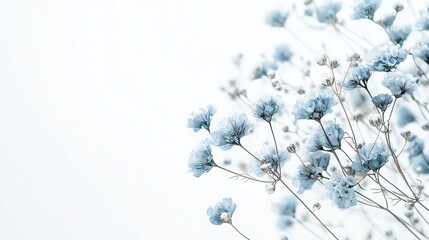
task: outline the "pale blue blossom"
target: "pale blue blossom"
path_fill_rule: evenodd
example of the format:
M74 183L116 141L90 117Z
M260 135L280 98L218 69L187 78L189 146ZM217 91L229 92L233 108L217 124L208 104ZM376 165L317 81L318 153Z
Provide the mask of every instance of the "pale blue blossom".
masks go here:
M316 12L316 16L317 20L321 23L336 23L337 21L337 13L341 10L342 4L341 2L326 1L321 5L317 7Z
M300 119L306 119L320 121L324 115L332 112L332 107L336 105L336 102L331 92L321 91L318 97L310 99L304 102L298 100L294 106L294 107L292 112L297 120Z
M356 172L365 173L371 170L376 171L380 169L388 161L391 154L386 144L371 144L366 145L359 149L359 155L356 154L355 158L351 166Z
M307 190L311 189L314 183L318 180L322 178L323 171L326 171L329 164L330 156L328 153L324 153L319 151L308 156L308 161L298 167L298 174L294 177L293 182L294 185L299 188L298 191L300 194Z
M413 135L407 140L409 141L407 151L409 155L409 157L414 157L423 154L424 148L424 142L420 139L418 138L414 135Z
M347 90L351 90L360 87L366 88L367 87L367 83L371 76L371 73L367 66L362 65L358 65L351 68L348 73L346 78L346 82L344 84L344 88Z
M285 24L289 16L289 12L283 11L275 10L273 11L267 15L266 20L267 24L273 27L284 27Z
M273 116L278 114L284 107L284 105L280 99L275 97L268 97L258 101L256 104L253 104L252 109L253 115L260 120L266 121L267 122L271 122Z
M281 45L280 45L276 47L275 47L274 51L274 55L273 56L274 60L278 61L279 62L286 62L290 60L293 55L293 53L289 46L285 44Z
M373 97L372 100L373 104L379 109L383 112L386 111L387 107L393 102L393 98L388 94L380 94L378 95Z
M415 78L408 74L408 75L403 74L399 72L389 72L387 73L386 73L383 80L382 81L382 85L389 89L391 91L392 95L398 98L402 96L404 94L413 92L417 87L416 80Z
M404 61L407 57L406 53L399 44L393 46L385 45L381 47L377 47L372 50L369 54L366 62L369 69L373 71L382 71L387 72L397 67L397 65Z
M355 191L353 187L356 183L353 177L351 176L344 177L337 172L334 172L331 176L329 181L326 183L325 187L329 192L331 200L333 201L338 208L343 209L349 208L356 205L357 201Z
M352 13L351 18L354 19L373 19L375 13L380 6L381 4L381 0L355 0L352 9Z
M398 44L402 46L404 41L406 40L411 32L411 26L407 25L403 26L393 26L388 29L389 37L390 35L391 40L393 40L395 44Z
M206 212L209 217L210 222L215 225L220 225L224 223L231 223L233 214L236 208L236 204L234 203L233 202L231 198L224 198L221 202L217 203L214 207L209 207L207 211Z
M290 197L284 198L281 203L277 204L276 209L276 210L279 215L279 220L278 224L279 228L284 229L285 229L289 227L293 224L294 218L295 218L296 210L298 204L295 198L291 196Z
M411 158L412 162L413 169L417 172L421 173L422 174L429 174L429 155L422 154Z
M209 133L210 131L210 124L213 116L216 111L216 110L213 105L209 105L206 109L201 108L197 111L192 113L190 118L188 120L187 126L197 132L201 129L206 129Z
M324 129L318 129L310 138L307 143L307 147L310 152L313 152L321 150L333 150L341 148L341 141L344 136L344 130L338 124L333 121L329 121L324 124Z
M195 177L199 177L203 174L210 171L215 165L210 145L205 141L192 151L188 162L189 170L189 172L192 172Z
M429 9L425 9L427 10L422 10L419 12L420 16L420 17L417 21L415 25L417 30L421 31L428 30L429 30Z
M267 60L262 62L254 69L253 74L253 79L258 79L263 77L267 75L270 70L274 71L278 69L278 65L275 61Z
M415 46L410 49L412 50L410 50L413 55L421 59L427 63L428 65L429 63L429 38L427 37L422 40L418 42Z
M404 106L400 108L399 109L397 114L396 114L398 126L403 127L408 124L416 121L416 117L410 110L410 109Z
M261 162L256 162L256 168L254 169L254 173L259 177L264 175L265 174L261 169L261 165L264 164L269 164L272 171L277 171L278 168L280 163L280 168L284 168L283 167L285 163L286 162L290 160L290 155L287 151L283 150L279 150L278 157L275 147L269 147L271 148L266 148L262 154L261 155Z
M219 125L218 130L212 133L213 143L214 145L219 147L224 150L229 150L232 146L236 145L240 145L241 138L249 134L251 130L251 126L245 114L238 114L240 115L235 115L223 120Z

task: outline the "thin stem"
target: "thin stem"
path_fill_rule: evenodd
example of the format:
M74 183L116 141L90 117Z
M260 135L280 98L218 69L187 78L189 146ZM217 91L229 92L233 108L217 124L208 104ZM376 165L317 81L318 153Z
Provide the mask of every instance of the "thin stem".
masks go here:
M246 179L259 182L264 183L273 183L270 181L266 181L258 179L245 175L237 173L231 170L230 170L218 165L214 165L214 167L216 167L225 171L233 174L237 176L238 177L246 178Z
M304 228L313 235L319 239L323 239L308 227L301 221L295 217L294 218L296 222L297 222Z
M274 141L275 147L277 158L277 162L278 172L280 177L282 176L281 169L280 159L279 154L278 147L275 135L273 129L271 121L268 122L269 124L272 136Z
M248 150L240 143L237 145L239 146L249 154L256 160L260 163L261 163L263 162Z
M236 232L237 232L244 238L248 240L251 240L242 233L234 226L232 222L228 223L234 228Z

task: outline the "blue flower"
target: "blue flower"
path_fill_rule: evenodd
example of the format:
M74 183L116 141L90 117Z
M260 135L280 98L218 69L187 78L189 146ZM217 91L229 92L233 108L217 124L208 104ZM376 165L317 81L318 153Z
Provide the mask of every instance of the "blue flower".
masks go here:
M309 156L309 161L298 167L298 172L293 181L294 185L299 188L298 191L300 194L307 190L311 189L314 183L322 177L323 171L326 171L329 164L330 157L329 153L317 152Z
M276 70L278 69L278 65L276 62L272 61L263 61L260 65L256 67L253 72L253 79L258 79L264 77L262 76L267 76L268 72L271 70L275 71Z
M223 120L220 124L220 129L212 133L213 143L214 145L219 147L224 150L228 150L234 145L240 145L241 138L249 134L251 130L251 126L245 114L240 114L228 118Z
M387 72L393 69L407 58L406 52L401 48L399 44L392 46L385 45L379 48L375 48L368 54L367 65L371 71L382 71Z
M210 222L215 225L220 225L224 223L231 223L233 214L236 208L236 204L234 203L233 202L231 198L224 198L221 202L217 203L214 207L209 207L207 211L206 212L209 217Z
M400 127L403 127L408 124L416 121L416 118L414 114L406 107L402 107L398 110L398 114L396 114L397 118L397 122Z
M355 1L355 3L353 6L351 18L354 19L370 19L372 20L376 11L380 6L381 4L381 0L357 0L359 1Z
M410 50L413 55L421 59L427 63L428 65L429 63L429 38L426 38L419 42Z
M290 60L293 55L293 53L288 45L284 44L282 45L278 45L280 46L275 47L274 54L273 58L277 61L282 62L286 62Z
M316 16L317 20L321 23L335 23L337 22L337 18L336 14L341 10L342 4L341 2L336 2L328 1L321 5L316 9Z
M415 77L414 79L411 75L405 75L401 73L397 72L387 72L382 81L382 85L389 89L393 95L397 98L401 97L404 94L413 92L417 87L416 81Z
M415 25L417 30L421 31L428 30L429 30L429 9L425 9L427 10L422 10L419 12L420 16L420 17L416 23Z
M378 170L388 161L391 154L388 148L385 144L368 144L359 149L359 155L361 156L355 155L355 159L351 165L352 169L360 173L365 173L371 170L376 171Z
M318 97L310 99L305 102L298 101L294 106L292 114L293 113L296 119L306 119L320 121L324 115L332 112L332 107L336 105L336 102L333 97L331 92L321 91Z
M344 209L349 208L356 205L357 201L355 191L353 187L355 185L355 181L353 177L349 176L345 178L338 173L339 172L334 172L331 176L330 180L326 183L325 187L330 193L330 197L334 202L340 209Z
M188 163L189 168L190 168L189 172L192 172L195 177L199 177L203 174L210 171L215 165L215 164L211 150L211 148L207 142L202 142L198 147L193 150L190 156Z
M266 149L263 153L261 158L262 162L257 162L256 165L257 168L254 171L256 175L260 177L264 175L264 173L260 168L262 164L270 164L272 170L275 171L279 168L278 167L280 162L280 168L284 168L283 167L285 163L286 162L290 160L290 154L286 151L279 151L279 155L278 157L276 151L275 147L271 147L271 148Z
M267 97L269 98L262 99L252 106L252 110L255 117L261 120L268 121L266 122L271 122L273 116L277 114L284 108L284 104L280 101L280 99L272 97Z
M383 112L387 109L388 106L392 103L393 99L389 94L380 94L378 95L373 97L372 100L373 104Z
M309 151L313 152L321 150L327 150L325 149L331 150L340 149L341 147L341 141L344 135L344 130L336 123L332 121L330 121L324 126L325 131L324 133L323 129L318 129L314 135L309 139L307 146Z
M213 105L209 105L206 109L202 109L202 108L197 111L192 113L191 116L188 120L187 127L191 128L196 132L203 128L210 132L210 125L212 117L216 111L216 110Z
M347 75L347 79L345 83L344 84L344 88L347 90L351 90L356 88L357 87L366 87L367 83L371 76L371 72L370 71L367 67L362 65L357 65L359 66L352 67L349 71Z
M429 174L429 156L427 155L422 154L417 156L416 156L411 159L413 168L416 172L423 174Z
M289 16L289 12L282 12L278 10L275 10L273 11L267 15L266 20L267 24L273 27L284 27L285 24Z
M404 41L406 40L411 32L411 27L407 25L405 26L394 26L389 28L388 31L390 38L396 43L394 44L398 44L402 46Z
M423 154L424 148L424 142L418 138L414 135L408 139L409 143L407 150L408 153L410 158L413 157L415 157Z
M287 197L280 203L276 206L277 213L278 213L280 217L279 220L278 225L281 229L285 229L289 227L293 224L293 220L295 217L297 205L297 202L295 198L291 197Z

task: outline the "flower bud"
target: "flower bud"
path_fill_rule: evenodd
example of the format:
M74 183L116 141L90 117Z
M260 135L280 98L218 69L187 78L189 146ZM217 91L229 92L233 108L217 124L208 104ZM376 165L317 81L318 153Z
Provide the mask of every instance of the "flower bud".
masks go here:
M426 131L429 131L429 122L425 123L423 126L422 124L422 129Z
M330 63L330 68L334 69L338 67L340 64L339 60L337 59L333 59Z
M357 53L353 53L353 54L347 57L347 60L350 62L355 62L359 60L360 59L360 55Z
M408 210L412 210L414 207L414 202L410 201L406 201L408 202L405 202L405 206Z
M295 153L296 152L296 148L295 144L291 144L287 147L287 151L290 153Z
M317 64L321 66L323 66L327 64L327 58L328 58L326 54L325 54L317 60Z
M226 223L229 222L230 222L231 218L230 214L226 212L223 212L220 217L221 220Z
M267 184L265 187L265 191L269 194L271 194L275 192L275 185L273 184Z
M271 164L267 163L264 163L266 164L262 164L260 167L260 170L266 173L270 171L271 167Z
M411 136L411 132L409 131L404 131L406 132L402 132L400 133L403 138L407 140L409 140L410 136Z
M315 203L313 206L313 210L314 212L320 209L321 208L321 204L319 203Z
M267 73L267 77L270 79L274 79L276 75L275 71L271 69L269 69Z
M396 12L399 12L403 10L404 8L404 6L400 3L396 3L393 5L393 9L394 8Z

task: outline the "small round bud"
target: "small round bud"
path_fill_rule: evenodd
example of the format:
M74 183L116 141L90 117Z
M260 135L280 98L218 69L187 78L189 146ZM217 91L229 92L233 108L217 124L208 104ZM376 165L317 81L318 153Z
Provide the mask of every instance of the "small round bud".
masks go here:
M296 148L295 144L291 144L287 147L287 151L290 153L295 153L296 152Z
M267 77L270 79L274 79L276 75L275 71L271 69L269 69L267 73Z
M288 126L284 126L282 130L284 131L282 132L289 132L289 127Z
M429 131L429 122L425 123L423 126L422 124L422 129L426 131Z
M396 12L400 12L400 11L404 10L404 6L400 3L395 3L393 6L393 7Z
M319 203L315 203L313 206L313 210L314 212L320 209L321 208L321 204Z
M266 164L262 164L260 167L260 170L266 173L270 171L271 167L271 164L267 163L264 163Z
M406 209L411 210L414 208L414 202L410 201L406 201L408 202L405 202L405 205Z
M306 8L304 11L304 15L308 17L309 17L313 16L313 10L309 8Z
M304 76L306 77L310 76L310 69L308 68L306 68L302 70L303 77Z
M309 168L313 165L309 162L305 162L304 165L304 167Z
M400 133L403 138L407 140L409 140L410 136L411 136L411 132L409 131L404 131L406 132L402 132Z
M297 93L301 95L306 93L305 92L305 91L301 85L297 91Z
M280 85L277 85L275 88L275 90L280 91L284 88Z
M274 184L267 184L265 187L265 191L269 194L271 194L275 192L275 188L276 189Z
M417 166L419 167L416 167L415 172L416 170L416 173L420 175L421 174L423 173L423 168L421 166Z
M220 217L221 220L225 223L230 222L231 218L230 214L226 212L223 212Z

